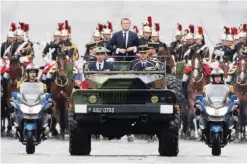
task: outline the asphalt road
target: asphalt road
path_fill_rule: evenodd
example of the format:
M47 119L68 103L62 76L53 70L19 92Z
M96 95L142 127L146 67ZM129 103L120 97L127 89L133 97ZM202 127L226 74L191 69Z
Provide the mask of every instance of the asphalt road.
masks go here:
M211 154L211 149L207 147L204 143L197 141L190 141L180 140L180 146L179 144L180 152L178 157L162 157L158 155L158 141L147 143L147 141L141 140L135 140L131 143L127 142L126 138L122 138L121 140L114 140L108 141L102 140L98 141L94 140L92 142L92 150L90 156L70 156L68 150L69 145L68 141L55 140L47 140L36 147L36 151L34 155L27 155L25 151L25 146L18 142L17 140L2 138L1 141L1 163L63 163L125 163L247 163L247 155L246 157L247 144L243 144L231 143L222 149L222 155L218 157L213 157Z

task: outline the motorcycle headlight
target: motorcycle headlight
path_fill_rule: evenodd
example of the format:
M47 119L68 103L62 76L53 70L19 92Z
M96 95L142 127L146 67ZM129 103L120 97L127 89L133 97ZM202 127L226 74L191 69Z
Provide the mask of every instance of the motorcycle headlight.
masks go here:
M208 107L207 105L206 110L207 114L211 116L224 116L228 111L228 107L224 107L216 109L217 108Z
M20 104L20 108L22 112L22 113L27 114L37 114L41 111L42 107L39 103L39 105L32 106L32 107L22 104Z

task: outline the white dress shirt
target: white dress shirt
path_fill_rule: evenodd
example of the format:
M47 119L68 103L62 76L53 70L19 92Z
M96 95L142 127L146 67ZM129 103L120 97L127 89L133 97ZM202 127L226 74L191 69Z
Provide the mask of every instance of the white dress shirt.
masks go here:
M99 62L97 60L96 65L97 70L100 70L99 65L100 64L101 64L100 66L102 71L104 67L104 61L101 63L97 63Z

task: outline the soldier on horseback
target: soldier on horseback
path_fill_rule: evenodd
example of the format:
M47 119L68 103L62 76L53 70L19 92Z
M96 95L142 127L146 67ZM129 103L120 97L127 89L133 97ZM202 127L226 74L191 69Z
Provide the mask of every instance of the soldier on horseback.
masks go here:
M6 118L9 119L10 117L8 109L7 100L8 102L7 93L7 84L9 76L9 74L5 71L8 71L10 62L9 59L10 54L11 56L11 51L15 40L15 36L16 26L13 22L11 25L11 28L7 35L7 41L1 44L1 58L0 62L1 76L1 130L2 136L5 132L5 122ZM9 122L8 127L7 134L10 134L11 132L11 126ZM5 78L4 76L5 74Z
M227 48L231 50L227 51L232 53L230 54L235 54L234 56L237 56L235 57L234 58L233 60L232 58L233 63L236 63L237 59L238 58L236 57L240 55L243 55L247 56L247 24L244 24L242 28L243 29L239 28L241 29L239 35L239 43L234 46L235 47L231 46L231 42L229 45L229 48ZM228 76L226 82L229 84L231 84L233 80L233 75L234 77L236 72L237 68L235 64L231 69L230 71L229 69Z
M238 45L237 43L235 47L237 52L239 55L243 55L247 56L247 24L244 24L241 30L240 29L239 38L239 42Z
M208 75L210 75L211 70L207 64L206 58L209 58L209 49L205 44L204 38L203 31L202 27L199 26L197 32L194 37L188 38L186 39L192 39L194 39L190 41L190 40L188 42L188 44L193 43L193 40L195 40L195 44L191 45L184 55L185 59L187 57L190 61L194 53L198 54L202 57L203 67L204 72ZM188 67L185 69L182 81L182 84L185 91L185 95L187 98L187 95L186 91L187 85L189 78L191 70L190 62L189 64L188 62ZM194 26L192 25L190 25L190 30L193 34L194 32Z
M47 78L47 76L46 78L48 72L52 66L56 63L57 53L56 48L51 48L54 44L56 44L54 45L59 44L60 40L61 30L62 30L61 28L62 24L59 24L60 27L55 31L53 35L54 37L54 41L52 41L48 44L46 46L42 53L43 59L46 63L46 67L45 65L42 75L42 80L44 83L48 83Z

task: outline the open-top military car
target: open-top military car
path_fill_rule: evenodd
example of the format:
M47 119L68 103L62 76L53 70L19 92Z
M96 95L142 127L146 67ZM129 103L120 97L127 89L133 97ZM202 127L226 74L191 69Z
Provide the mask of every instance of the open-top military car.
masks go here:
M70 132L69 151L71 155L89 155L91 151L91 134L99 134L105 137L112 138L119 138L127 134L144 134L157 135L159 142L159 146L158 151L161 156L177 156L179 151L178 145L180 120L179 104L178 97L182 96L181 89L181 82L171 75L167 75L164 69L158 69L139 71L131 71L126 68L129 63L122 63L122 64L114 62L115 68L116 71L104 71L106 72L89 71L85 68L83 69L87 84L87 89L76 90L71 94L70 103L72 107L69 116Z

